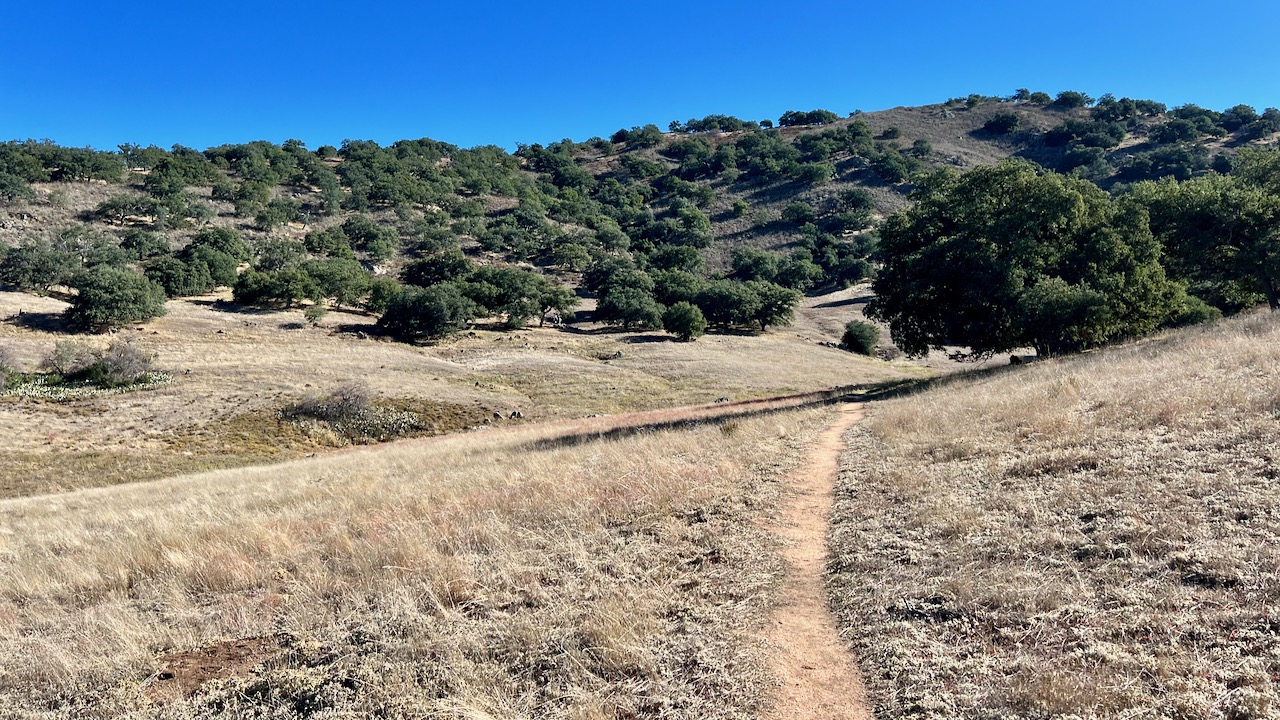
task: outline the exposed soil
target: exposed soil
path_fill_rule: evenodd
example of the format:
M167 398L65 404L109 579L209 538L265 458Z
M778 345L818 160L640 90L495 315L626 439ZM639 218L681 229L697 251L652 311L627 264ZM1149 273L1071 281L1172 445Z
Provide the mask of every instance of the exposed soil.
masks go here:
M247 675L267 659L280 651L280 639L276 637L257 637L218 642L204 647L172 654L163 658L161 670L157 672L147 689L148 695L155 701L162 702L192 695L206 683L219 679L225 679Z
M788 542L783 552L788 567L769 640L778 649L772 666L781 683L771 712L765 717L792 720L873 719L859 669L838 633L835 618L829 609L824 584L827 528L844 432L864 417L860 405L841 405L839 415L818 438L805 464L795 472L776 532Z

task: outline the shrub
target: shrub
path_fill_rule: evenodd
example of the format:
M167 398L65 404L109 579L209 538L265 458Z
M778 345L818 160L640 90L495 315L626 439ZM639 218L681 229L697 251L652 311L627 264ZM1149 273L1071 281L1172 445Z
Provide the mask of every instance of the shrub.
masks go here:
M1021 119L1017 114L1010 112L1003 112L995 115L986 122L983 127L983 131L990 134L1001 135L1010 133L1017 129L1020 125Z
M282 419L294 421L313 421L322 423L335 433L352 442L382 441L423 429L423 423L415 412L377 406L374 402L375 393L363 382L348 382L338 386L324 396L309 395L293 405L286 406L278 413Z
M89 342L77 340L58 341L49 355L45 357L41 364L41 369L65 377L74 377L85 372L102 358L102 353L99 348Z
M124 387L145 381L152 369L155 356L141 349L129 341L120 341L111 344L98 361L87 369L84 379L92 384L105 388Z
M321 320L328 314L328 309L322 304L317 303L307 307L303 313L304 319L313 326L318 325Z
M880 337L880 328L872 323L860 320L853 320L847 322L840 346L849 351L868 356L872 354Z
M682 301L668 307L662 316L663 329L675 335L682 341L688 342L704 334L707 324L701 310L690 302Z
M59 342L41 364L41 369L57 375L63 380L84 382L101 388L114 388L125 387L146 381L153 368L154 355L143 350L127 340L112 343L105 352L89 342L72 340Z

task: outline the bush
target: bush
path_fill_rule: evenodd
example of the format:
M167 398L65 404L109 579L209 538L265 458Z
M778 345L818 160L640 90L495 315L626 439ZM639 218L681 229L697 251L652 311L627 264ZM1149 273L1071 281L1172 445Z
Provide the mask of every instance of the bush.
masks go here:
M984 132L995 135L1001 135L1010 133L1016 130L1020 126L1021 120L1017 114L1010 112L1003 112L995 115L984 124L983 129Z
M59 376L62 380L83 382L102 388L114 388L125 387L146 381L153 368L154 355L146 352L129 341L113 342L105 352L89 342L71 340L59 342L41 364L41 369Z
M357 419L371 409L374 394L366 383L355 381L339 385L323 397L311 395L304 398L297 403L286 407L280 414L287 419L308 418L332 422Z
M851 352L871 356L880 337L880 328L872 323L860 320L852 320L847 323L841 342L841 347Z
M793 201L786 205L781 212L781 218L783 221L797 226L812 222L816 219L815 209L807 203L800 201Z
M662 316L663 329L675 335L682 341L687 342L704 335L707 323L700 309L696 306L689 302L682 301L668 307Z
M310 421L322 423L329 429L349 442L360 442L383 441L424 429L421 419L415 412L379 406L374 403L375 393L363 382L349 382L338 386L324 396L307 396L295 404L283 408L279 413L280 418L297 422Z
M155 356L139 348L130 341L119 341L111 344L98 362L89 367L83 379L97 386L107 388L124 387L145 381L152 369Z

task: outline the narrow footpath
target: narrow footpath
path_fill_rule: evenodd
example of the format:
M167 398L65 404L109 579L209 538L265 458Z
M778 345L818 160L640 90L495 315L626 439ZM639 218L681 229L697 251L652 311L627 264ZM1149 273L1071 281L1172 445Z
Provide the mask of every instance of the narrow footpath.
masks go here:
M844 641L839 637L835 620L828 606L824 585L827 529L844 433L864 417L860 404L840 404L832 424L820 434L805 463L793 473L786 494L779 523L773 530L785 541L783 556L787 564L779 605L767 638L776 649L772 669L781 682L773 709L767 717L773 720L873 720L861 674Z

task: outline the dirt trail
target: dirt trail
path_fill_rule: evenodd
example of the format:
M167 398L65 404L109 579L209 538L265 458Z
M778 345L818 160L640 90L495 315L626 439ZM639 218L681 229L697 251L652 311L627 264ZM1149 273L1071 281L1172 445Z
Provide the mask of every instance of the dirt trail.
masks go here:
M785 499L781 519L775 531L788 543L782 552L788 566L769 641L778 649L772 667L781 684L773 711L766 717L779 720L869 720L873 719L860 672L847 647L838 634L835 620L829 608L824 587L827 524L832 504L843 433L864 417L860 405L839 405L839 414L811 448L806 463L793 473L789 496Z

